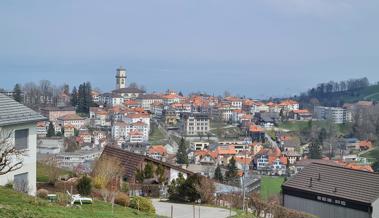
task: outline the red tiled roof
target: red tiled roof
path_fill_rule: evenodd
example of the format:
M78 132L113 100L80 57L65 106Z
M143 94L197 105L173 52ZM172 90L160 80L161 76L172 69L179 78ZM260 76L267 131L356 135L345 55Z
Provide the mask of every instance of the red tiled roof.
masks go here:
M163 156L167 153L167 152L166 148L162 145L153 145L155 146L151 146L148 150L148 153L151 154L158 153Z

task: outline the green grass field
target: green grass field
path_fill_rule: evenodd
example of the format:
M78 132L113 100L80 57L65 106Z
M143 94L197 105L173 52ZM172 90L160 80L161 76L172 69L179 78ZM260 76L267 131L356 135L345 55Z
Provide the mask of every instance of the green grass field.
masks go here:
M366 158L370 161L375 162L373 161L378 161L379 159L379 147L375 147L374 149L368 152L363 154L362 156L361 154L361 157L365 157Z
M103 217L122 218L126 217L131 218L143 217L152 218L157 216L155 215L143 213L133 209L116 205L115 205L113 214L111 204L99 201L95 201L93 204L82 205L80 208L76 207L68 207L60 206L56 203L49 203L48 201L28 196L24 194L18 193L10 189L0 187L0 218L7 218L11 217L24 218L68 218L98 218Z
M278 195L281 191L281 185L283 184L284 180L284 178L283 177L279 177L263 176L261 180L261 184L260 193L261 197L266 200L273 196Z
M308 126L308 121L286 121L288 122L283 122L279 124L279 128L287 129L291 131L298 132ZM336 124L337 129L338 127L338 132L341 134L346 134L348 133L350 128L349 125L345 124ZM328 123L327 121L312 121L313 126L314 125L318 125L321 127L327 127Z
M151 126L152 130L149 136L149 140L150 144L155 145L160 144L164 145L164 144L168 143L168 141L164 134L162 130L160 130L157 126L153 125Z

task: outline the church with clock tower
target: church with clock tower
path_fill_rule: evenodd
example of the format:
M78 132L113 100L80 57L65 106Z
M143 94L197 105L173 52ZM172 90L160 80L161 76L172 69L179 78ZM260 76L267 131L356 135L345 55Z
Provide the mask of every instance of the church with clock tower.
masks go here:
M115 75L116 81L116 89L112 91L112 95L113 94L117 96L120 96L125 99L135 99L139 97L141 95L145 93L146 92L142 90L137 87L128 87L127 84L127 76L126 69L121 66L116 71L116 77Z
M116 89L122 89L127 87L126 84L127 77L126 73L126 69L121 66L117 69L116 78Z

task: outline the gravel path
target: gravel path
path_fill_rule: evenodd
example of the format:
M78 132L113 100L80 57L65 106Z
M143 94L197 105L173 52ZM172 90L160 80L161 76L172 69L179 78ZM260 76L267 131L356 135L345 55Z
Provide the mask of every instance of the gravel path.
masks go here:
M170 217L171 217L171 206L173 206L173 217L176 218L194 218L193 213L193 207L192 205L184 204L170 203L164 202L160 202L159 199L153 199L153 203L156 209L156 214L163 216ZM230 211L226 209L209 207L200 206L195 206L195 218L226 218L230 216ZM232 210L231 214L232 216L236 214ZM200 217L199 214L199 208L200 210Z

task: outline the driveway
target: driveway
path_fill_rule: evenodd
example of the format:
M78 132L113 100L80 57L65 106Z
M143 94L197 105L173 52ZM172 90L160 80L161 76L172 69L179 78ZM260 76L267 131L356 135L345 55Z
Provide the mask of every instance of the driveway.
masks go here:
M225 218L230 217L230 211L226 209L217 208L200 206L195 206L195 216L193 216L193 205L183 204L160 202L159 199L152 199L153 203L156 209L156 214L163 216L170 217L171 217L171 206L173 206L173 217L176 218L199 218L199 207L200 209L200 218ZM236 213L232 211L231 214L232 216L236 214Z

